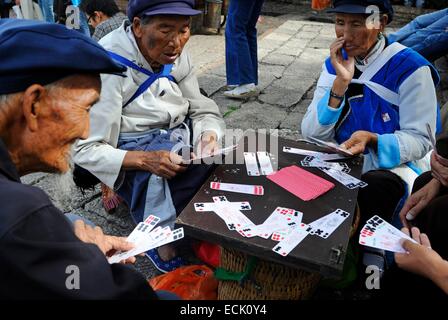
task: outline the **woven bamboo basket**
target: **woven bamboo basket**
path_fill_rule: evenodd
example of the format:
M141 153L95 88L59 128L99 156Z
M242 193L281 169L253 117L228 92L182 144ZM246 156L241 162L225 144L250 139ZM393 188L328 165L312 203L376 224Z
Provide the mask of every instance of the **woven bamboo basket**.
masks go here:
M314 292L321 278L320 274L305 271L262 260L258 260L250 276L250 280L246 281L241 284L235 281L220 281L218 287L218 300L305 300L310 298ZM220 267L232 272L244 272L248 261L248 255L233 249L228 249L221 246L221 254ZM360 216L359 208L357 205L350 233L350 238L354 235L358 227Z
M316 273L311 273L282 265L262 260L258 260L251 274L250 280L240 285L237 281L220 281L218 288L218 300L298 300L310 298L320 279L320 275ZM221 248L221 267L234 272L241 272L245 269L248 259L247 255L232 249Z

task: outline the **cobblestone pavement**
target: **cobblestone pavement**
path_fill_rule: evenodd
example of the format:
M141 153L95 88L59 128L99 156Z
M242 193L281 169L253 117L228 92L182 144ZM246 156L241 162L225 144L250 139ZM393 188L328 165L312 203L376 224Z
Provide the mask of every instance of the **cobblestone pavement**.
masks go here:
M224 39L222 35L209 36L201 35L193 35L187 47L198 67L199 81L201 86L218 104L228 127L246 129L251 128L278 129L281 136L293 139L300 137L300 122L312 97L316 82L321 70L322 63L327 56L329 46L334 36L334 26L329 23L310 21L310 17L314 19L317 15L312 13L308 7L274 4L267 2L264 10L274 16L262 16L259 25L260 34L259 47L259 87L262 93L255 99L244 102L228 99L222 95L225 86ZM73 212L90 219L110 234L127 236L133 228L133 224L125 207L112 214L105 213L101 205L99 188L83 193L79 192L74 185L70 175L58 176L38 173L24 177L22 181L44 189L59 208L64 212ZM448 100L448 87L447 82L448 62L446 58L436 62L444 80L438 92L442 105ZM146 276L151 277L158 274L146 258L138 258L136 268ZM395 19L404 23L415 16L416 12L404 12ZM323 15L316 20L329 19Z

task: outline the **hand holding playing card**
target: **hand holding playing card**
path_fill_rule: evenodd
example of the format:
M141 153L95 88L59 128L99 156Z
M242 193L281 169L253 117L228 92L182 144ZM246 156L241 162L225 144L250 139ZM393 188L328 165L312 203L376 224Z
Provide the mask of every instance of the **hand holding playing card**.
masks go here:
M426 234L420 233L419 228L411 228L412 238L418 243L414 243L408 240L404 240L402 244L403 247L408 253L395 253L395 261L399 267L407 271L418 274L427 278L439 285L441 281L444 282L445 288L448 285L446 279L441 278L448 273L448 261L443 260L438 253L431 249L430 241ZM402 231L409 236L409 229L403 227Z
M377 135L371 132L367 131L360 130L353 133L350 139L341 144L341 148L342 147L346 149L353 154L362 154L368 146L372 147L376 150L378 140Z
M399 214L400 219L404 226L409 228L410 226L408 221L414 220L417 216L428 204L428 203L438 195L441 185L439 181L435 179L433 179L419 190L411 195L407 200Z
M215 132L211 131L205 131L202 135L196 149L196 156L199 157L211 156L215 153L217 149L219 149L217 136Z
M97 245L100 250L107 256L113 255L116 251L126 251L130 250L134 248L133 244L126 241L126 238L105 235L100 227L92 227L88 225L82 220L77 220L74 224L74 231L76 236L83 242ZM135 262L135 257L130 258L125 260L124 263L131 263Z

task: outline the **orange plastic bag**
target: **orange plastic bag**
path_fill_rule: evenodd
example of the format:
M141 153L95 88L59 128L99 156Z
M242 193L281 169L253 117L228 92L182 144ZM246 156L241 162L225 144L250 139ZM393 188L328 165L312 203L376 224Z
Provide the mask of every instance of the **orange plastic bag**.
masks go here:
M217 292L218 282L214 277L213 271L208 267L204 265L191 265L182 267L170 272L153 278L149 280L149 283L154 290L165 290L176 294L183 300L217 300Z
M312 0L312 4L311 5L312 9L317 10L321 10L325 9L331 5L331 0Z

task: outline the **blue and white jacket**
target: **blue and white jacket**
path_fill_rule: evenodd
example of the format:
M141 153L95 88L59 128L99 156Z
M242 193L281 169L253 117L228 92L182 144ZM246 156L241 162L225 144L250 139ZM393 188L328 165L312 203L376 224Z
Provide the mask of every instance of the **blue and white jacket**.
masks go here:
M430 124L433 133L435 132L438 115L438 108L435 87L439 81L438 73L429 62L416 52L398 43L393 43L388 46L371 62L358 79L353 79L351 83L358 83L363 85L363 93L343 101L337 110L328 106L330 90L336 77L336 73L329 58L325 62L314 93L314 97L302 121L302 135L306 138L311 136L323 140L344 143L355 131L364 130L377 133L378 137L378 150L366 149L364 163L363 172L378 169L389 169L393 170L399 167L412 168L418 175L420 170L427 170L430 162L425 157L432 148L426 128L426 123ZM339 119L346 103L349 107L343 119ZM405 181L403 175L397 172Z

